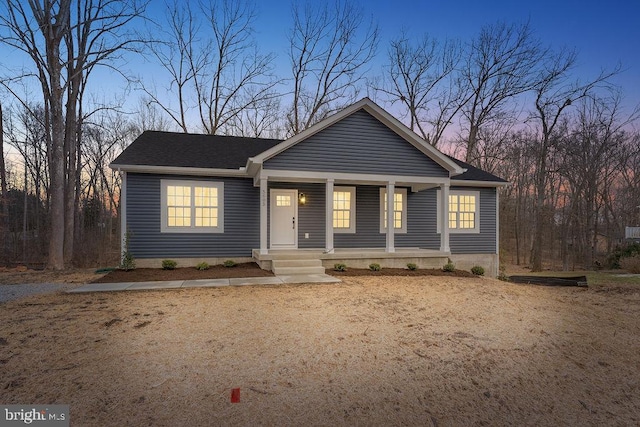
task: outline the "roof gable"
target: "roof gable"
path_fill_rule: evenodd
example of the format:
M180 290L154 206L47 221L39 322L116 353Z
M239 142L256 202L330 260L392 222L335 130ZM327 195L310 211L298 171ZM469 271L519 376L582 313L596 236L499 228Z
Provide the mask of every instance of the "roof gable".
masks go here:
M364 110L383 124L389 129L405 140L445 169L455 175L465 171L455 162L425 141L398 120L368 98L363 98L362 100L319 122L299 134L288 139L250 160L250 162L257 163L262 163L342 120L360 110Z
M402 176L415 176L449 178L449 171L418 149L364 109L360 109L290 147L267 159L263 164L264 170L281 170L389 175Z

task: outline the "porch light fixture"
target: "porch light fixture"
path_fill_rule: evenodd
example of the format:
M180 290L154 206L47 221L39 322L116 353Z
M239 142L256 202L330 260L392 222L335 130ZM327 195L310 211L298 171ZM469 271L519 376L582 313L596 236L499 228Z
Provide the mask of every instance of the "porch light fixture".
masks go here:
M305 193L300 193L299 196L299 205L305 205L307 201L307 199Z

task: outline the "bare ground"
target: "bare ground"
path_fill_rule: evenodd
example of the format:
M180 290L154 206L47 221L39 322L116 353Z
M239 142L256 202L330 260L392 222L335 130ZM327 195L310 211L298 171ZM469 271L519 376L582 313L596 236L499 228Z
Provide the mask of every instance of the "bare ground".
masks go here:
M0 305L0 403L58 403L71 405L72 425L538 425L638 425L640 421L640 289L636 286L615 285L584 288L564 288L509 284L493 280L439 277L343 277L342 284L265 286L37 296ZM231 389L240 388L240 403L230 403Z

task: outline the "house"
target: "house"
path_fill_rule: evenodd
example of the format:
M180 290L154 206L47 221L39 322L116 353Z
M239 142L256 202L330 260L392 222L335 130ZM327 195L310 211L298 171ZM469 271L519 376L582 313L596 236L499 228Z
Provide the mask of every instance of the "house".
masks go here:
M306 267L322 271L340 261L352 267L367 267L372 261L388 267L404 267L410 262L421 268L440 268L450 257L460 269L480 265L490 274L498 274L498 190L506 181L441 153L372 101L365 98L293 137L282 140L145 131L109 165L122 174L122 230L128 232L129 248L139 266L160 266L161 259L175 259L182 267L200 262L219 263L227 259L257 262L262 268L289 273Z

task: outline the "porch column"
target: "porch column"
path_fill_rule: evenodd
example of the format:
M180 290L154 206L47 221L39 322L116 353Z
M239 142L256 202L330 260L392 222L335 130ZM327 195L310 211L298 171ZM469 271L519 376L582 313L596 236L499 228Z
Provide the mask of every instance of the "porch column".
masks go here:
M120 227L120 240L121 246L120 261L122 262L124 259L125 253L127 249L126 246L126 241L128 237L127 233L127 173L124 171L119 171L121 175L121 183L120 206L120 218L121 222Z
M325 211L325 253L334 253L334 241L333 218L333 203L334 181L333 179L327 179L326 184Z
M440 210L439 214L441 219L441 238L440 251L445 252L450 252L449 239L449 188L449 184L440 184L440 198L441 196L440 205Z
M391 181L387 185L387 205L386 209L387 213L387 221L386 228L387 226L386 241L386 252L392 253L395 252L394 241L395 230L394 211L395 182ZM402 201L405 203L407 201Z
M267 241L268 237L267 231L268 223L267 219L268 213L268 193L267 178L260 178L260 254L268 254L268 248Z

